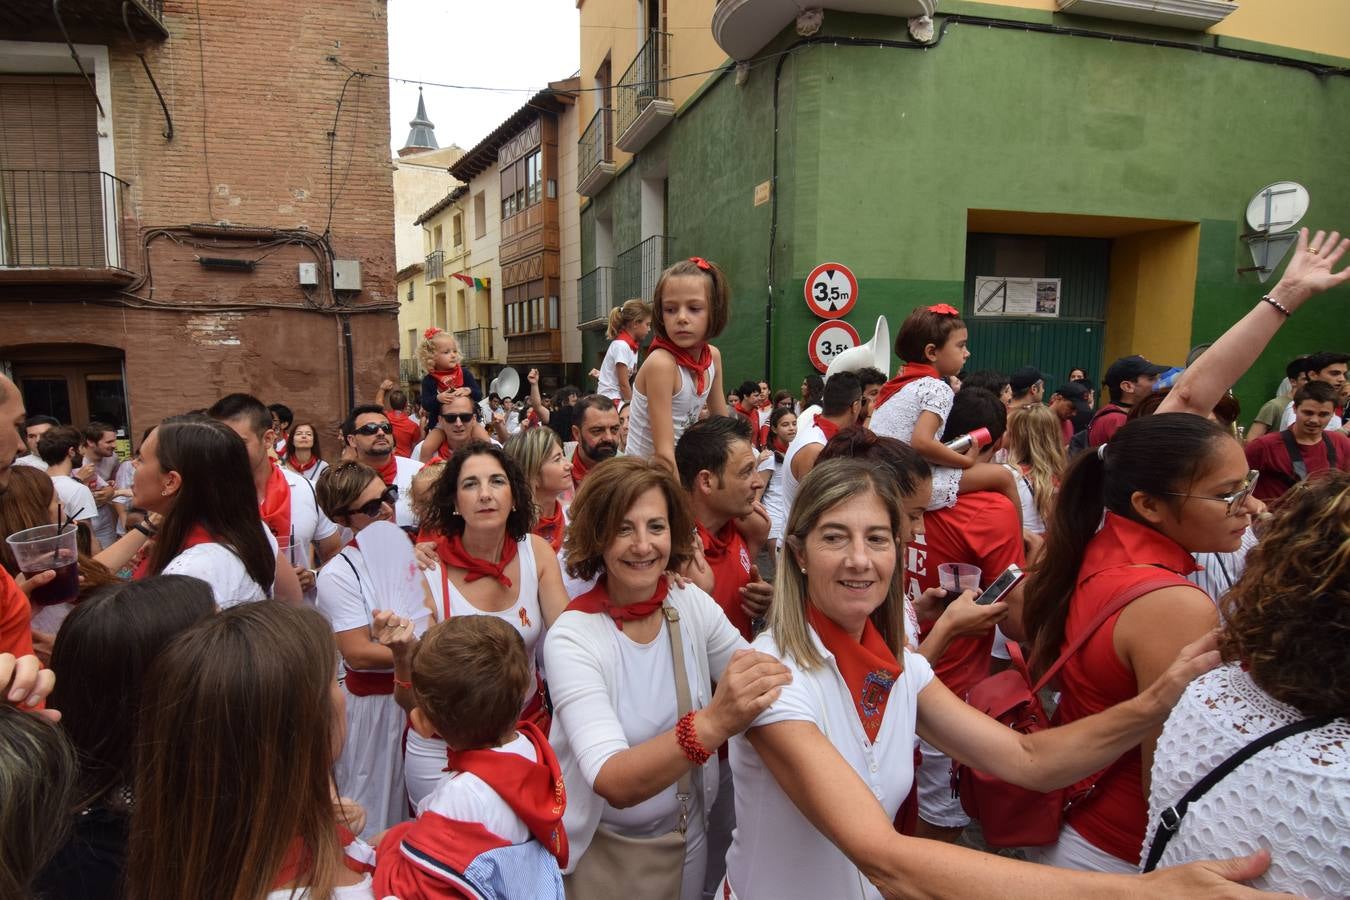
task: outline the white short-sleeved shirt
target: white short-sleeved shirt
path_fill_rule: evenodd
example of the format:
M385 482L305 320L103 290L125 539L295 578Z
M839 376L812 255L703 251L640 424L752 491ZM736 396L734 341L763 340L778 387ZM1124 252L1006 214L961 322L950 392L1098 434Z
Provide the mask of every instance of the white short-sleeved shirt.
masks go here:
M765 474L768 480L762 496L762 502L769 516L771 526L768 539L776 540L782 538L788 509L784 496L784 485L786 466L786 454L782 462L778 461L776 455L771 452L758 464L758 471Z
M791 897L881 897L848 858L806 819L782 789L743 733L732 738L729 746L735 789L737 827L727 859L727 878L738 900ZM895 816L912 785L918 695L934 678L926 659L905 649L903 653L904 670L890 692L876 742L868 742L852 698L833 658L812 631L810 636L826 662L809 672L780 651L770 632L765 631L751 647L781 659L794 677L771 707L759 715L750 728L788 721L805 721L817 725L876 798L889 820Z
M522 844L533 838L529 828L514 810L482 779L470 773L456 772L442 779L434 790L417 804L417 817L429 811L456 821L478 823L491 833L512 844ZM518 733L515 739L500 747L493 748L494 752L518 755L531 762L539 762L535 746L526 735Z
M627 368L629 379L635 372L639 353L620 338L611 341L601 366L598 382L597 393L610 399L618 401L622 399L616 367L621 364Z
M374 595L376 579L372 576L365 556L359 548L350 546L344 548L323 566L316 579L316 609L329 620L334 633L370 627L376 608L388 608ZM424 606L395 611L412 619L415 634L420 637L431 623L431 611ZM393 671L389 668L368 671Z
M41 471L47 471L48 465L39 456L30 453L14 460L13 465L20 465L35 468Z
M783 518L785 523L787 513L791 510L798 489L799 481L793 474L791 464L793 459L801 450L813 445L824 446L827 442L824 432L818 427L813 416L810 425L803 427L799 425L797 434L785 453L779 473L783 477L781 483Z
M1279 430L1283 431L1293 425L1296 418L1295 407L1292 401L1285 408L1281 417ZM1340 430L1343 426L1343 420L1341 416L1337 415L1333 413L1325 429L1327 431Z
M222 610L239 604L264 600L269 592L251 578L239 557L228 546L211 542L187 548L172 559L165 567L162 574L175 574L191 576L207 582L211 586L217 606ZM264 532L274 557L278 552L276 540L263 525Z
M53 475L51 479L57 495L66 516L71 516L77 521L92 521L98 517L97 505L89 488L69 475Z
M910 382L873 412L870 422L870 429L878 435L892 437L910 443L920 415L926 411L938 416L940 421L936 434L940 440L956 394L946 382L932 377L923 377ZM961 469L934 464L932 497L927 509L934 510L949 507L955 504L962 473Z
M399 456L395 456L397 468L394 483L398 487L399 494L395 509L395 520L397 525L401 527L412 527L417 525L417 521L411 505L411 486L414 477L425 465L413 459Z
M291 498L291 526L293 545L302 549L305 554L303 565L310 566L311 544L322 541L338 533L338 526L329 519L318 506L314 488L304 475L282 466L282 471L290 488Z

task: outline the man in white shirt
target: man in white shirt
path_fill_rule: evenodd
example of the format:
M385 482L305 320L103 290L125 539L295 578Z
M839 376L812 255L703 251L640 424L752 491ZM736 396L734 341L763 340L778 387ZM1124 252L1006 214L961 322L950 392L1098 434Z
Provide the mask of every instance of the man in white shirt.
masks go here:
M44 471L48 468L37 452L37 446L41 437L53 428L61 426L57 419L46 415L36 415L26 419L24 430L28 454L14 460L13 464L29 466Z
M78 522L88 522L91 529L98 514L96 502L90 490L84 482L72 476L79 449L83 439L80 431L70 425L52 429L42 436L38 443L39 455L45 463L62 508L62 516ZM96 546L92 552L97 553L102 548L95 535Z
M412 478L424 467L421 461L394 455L393 429L382 406L371 404L356 406L342 423L341 431L345 445L354 451L356 460L376 470L387 485L396 486L399 494L395 507L395 523L406 529L415 528L417 523L410 502ZM462 397L472 411L472 401Z
M84 465L93 467L94 474L91 480L91 490L98 508L98 515L93 527L101 545L106 547L115 542L118 518L116 508L112 501L115 490L113 483L118 462L116 455L116 431L110 426L100 422L91 422L84 427L81 451Z
M859 377L851 372L838 372L826 383L821 401L821 412L806 426L798 426L797 435L784 455L783 503L785 509L790 509L800 482L812 468L828 440L841 429L851 427L868 415Z

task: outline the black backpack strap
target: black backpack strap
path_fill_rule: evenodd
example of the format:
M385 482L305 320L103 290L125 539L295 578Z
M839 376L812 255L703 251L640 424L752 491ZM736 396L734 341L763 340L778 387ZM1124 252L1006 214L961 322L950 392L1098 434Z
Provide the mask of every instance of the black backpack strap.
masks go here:
M1260 751L1293 735L1325 726L1335 720L1335 716L1327 715L1300 720L1275 729L1258 737L1234 753L1192 786L1176 804L1163 810L1142 871L1146 873L1154 870L1173 835L1177 832L1190 804L1199 799L1245 761Z
M1309 474L1298 444L1290 429L1286 429L1280 432L1282 441L1289 456L1294 477L1294 484L1306 479Z
M1326 449L1328 461L1328 468L1334 470L1337 466L1337 459L1335 443L1328 434L1324 430L1322 437Z

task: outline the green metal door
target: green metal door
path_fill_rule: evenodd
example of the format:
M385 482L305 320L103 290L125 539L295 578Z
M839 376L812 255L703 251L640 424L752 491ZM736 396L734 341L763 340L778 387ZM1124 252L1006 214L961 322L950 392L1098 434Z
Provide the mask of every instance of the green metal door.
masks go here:
M1073 367L1084 367L1095 384L1102 376L1102 355L1107 302L1111 240L1099 239L969 233L966 258L965 319L969 329L969 371L992 369L1008 374L1025 365L1034 365L1045 374L1047 395L1063 382ZM1060 313L1058 318L973 315L975 278L986 276L1061 278Z

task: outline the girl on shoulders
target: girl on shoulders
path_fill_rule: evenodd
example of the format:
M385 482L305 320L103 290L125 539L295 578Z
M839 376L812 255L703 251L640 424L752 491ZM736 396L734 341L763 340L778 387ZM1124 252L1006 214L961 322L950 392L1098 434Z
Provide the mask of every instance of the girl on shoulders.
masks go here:
M651 307L640 298L633 298L610 311L606 336L611 342L599 371L597 393L618 402L632 402L632 378L638 367L639 345L649 332L652 319Z
M659 459L675 472L674 444L689 425L697 421L705 405L714 416L727 414L720 352L708 342L722 332L729 318L729 285L721 268L699 256L670 265L661 275L654 292L654 338L634 385L626 454Z

